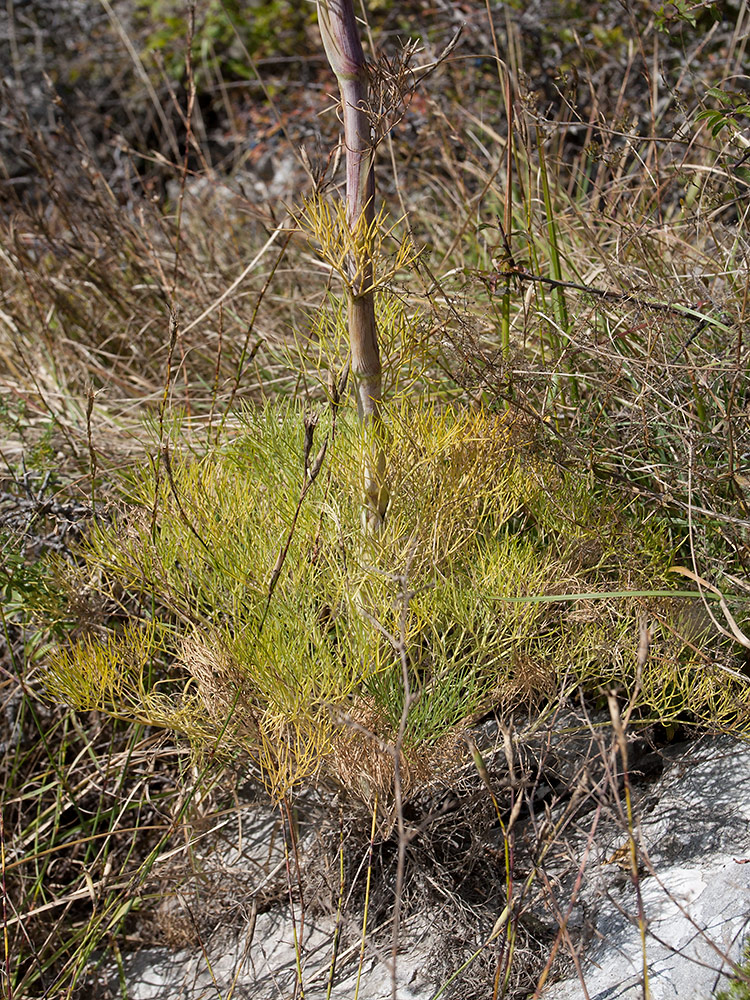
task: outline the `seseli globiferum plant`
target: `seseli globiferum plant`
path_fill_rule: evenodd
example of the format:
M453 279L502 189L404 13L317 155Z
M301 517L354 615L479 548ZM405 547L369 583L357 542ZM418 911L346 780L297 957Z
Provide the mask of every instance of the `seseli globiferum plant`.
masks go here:
M379 533L362 532L359 520L362 448L358 422L333 407L312 421L287 404L245 414L243 433L198 459L174 455L160 483L147 471L131 473L124 491L128 509L111 525L99 524L89 536L76 588L93 588L112 605L112 623L56 654L47 682L51 694L75 704L181 731L200 749L225 758L241 752L252 760L275 797L314 777L346 788L356 798L389 800L393 777L392 755L404 705L403 662L408 665L411 699L400 755L405 788L413 787L452 746L460 727L492 706L521 706L551 698L567 683L631 690L638 683L643 716L667 722L680 716L688 702L697 718L744 717L750 707L749 690L725 672L706 669L695 637L681 639L680 619L692 597L679 595L669 574L671 543L662 528L639 526L641 511L620 512L574 473L562 474L535 454L533 446L507 416L405 404L390 410L387 474L391 487L390 514ZM651 656L643 672L637 671L638 619L648 612L652 625ZM312 436L326 442L324 463L304 503L300 502L318 446ZM117 607L127 595L125 624L118 624Z

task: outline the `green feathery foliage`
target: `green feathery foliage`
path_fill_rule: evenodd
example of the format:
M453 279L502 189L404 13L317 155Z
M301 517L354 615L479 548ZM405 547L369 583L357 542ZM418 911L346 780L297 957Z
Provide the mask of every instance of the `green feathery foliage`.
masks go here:
M411 694L402 749L406 781L416 781L468 720L490 707L553 699L565 682L582 681L587 689L619 688L628 696L639 683L642 713L667 722L686 713L716 722L749 715L748 689L729 675L703 664L695 638L682 638L678 619L689 599L667 598L672 547L665 527L644 525L644 511L621 512L574 473L561 472L540 458L507 418L482 412L403 405L389 412L391 505L383 532L373 537L360 531L362 431L351 418L328 410L316 421L287 404L247 413L242 434L203 457L163 457L158 470L132 472L126 484L128 509L113 525L99 525L87 543L88 584L126 611L114 616L105 637L91 634L57 654L47 680L49 692L81 709L92 708L181 731L197 746L222 756L244 750L255 759L275 796L314 774L343 781L366 797L389 789L393 768L385 765L404 713L405 672ZM648 607L652 633L650 654L637 681L638 621Z

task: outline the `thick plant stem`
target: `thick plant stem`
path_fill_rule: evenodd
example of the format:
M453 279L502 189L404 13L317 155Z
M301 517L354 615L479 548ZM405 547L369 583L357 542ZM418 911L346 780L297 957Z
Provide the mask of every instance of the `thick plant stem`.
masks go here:
M374 307L372 258L369 245L374 213L373 145L370 134L370 124L366 110L367 80L365 60L355 16L352 0L317 0L318 19L326 55L338 82L341 98L346 154L347 182L346 186L347 218L353 246L348 265L347 302L348 327L351 357L351 375L365 438L364 473L365 522L370 529L377 530L383 522L388 496L384 481L385 461L381 412L382 374Z

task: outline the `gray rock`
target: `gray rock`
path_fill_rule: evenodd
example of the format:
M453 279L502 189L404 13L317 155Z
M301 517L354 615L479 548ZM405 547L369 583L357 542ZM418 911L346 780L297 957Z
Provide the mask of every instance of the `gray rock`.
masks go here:
M274 996L292 996L295 982L296 956L292 921L287 913L259 915L252 934L216 934L205 946L205 953L201 954L200 949L184 949L174 952L163 949L145 949L125 959L124 967L128 1000L196 1000L200 998L227 994L234 984L233 996L238 1000L266 1000ZM305 998L321 1000L326 996L333 938L333 926L319 925L306 930L302 955L302 978ZM391 977L388 963L381 957L369 955L363 965L359 993L360 1000L391 1000ZM425 954L418 948L414 948L398 964L398 1000L415 1000L430 996L434 992L413 992L408 982L424 964ZM350 1000L355 995L358 973L350 961L347 973L338 976L330 995L333 1000Z
M323 1000L327 995L336 930L334 918L319 914L307 916L302 927L298 905L294 912L282 902L274 902L267 911L253 914L248 901L244 914L237 910L187 948L149 947L124 954L121 971L111 964L99 971L96 996L120 997L120 978L123 974L129 1000L191 1000L230 995L237 1000L265 1000L293 995L299 968L307 1000ZM209 886L204 911L226 891L227 883L236 887L238 896L249 896L248 885L258 894L277 877L284 879L285 858L278 817L264 802L242 807L211 837L197 842L191 855L197 878ZM355 925L338 951L331 1000L352 1000L359 981L359 1000L392 1000L389 927L369 935L360 971L360 929ZM401 932L402 951L397 964L397 1000L424 1000L435 992L425 984L424 967L433 943L427 926L407 921ZM200 903L186 890L165 897L159 909L164 926L199 925L202 917ZM314 831L303 823L300 829L300 852L314 839ZM418 991L411 985L418 972L423 985Z
M636 833L640 864L638 881L642 911L646 921L645 952L651 1000L706 1000L727 983L732 963L738 961L750 918L750 832L750 745L728 737L701 741L672 760L649 797L651 811L642 817ZM638 1000L644 997L643 978L644 951L638 917L638 899L631 875L608 862L617 848L627 846L627 838L621 835L619 843L603 845L598 862L591 867L582 899L594 928L594 940L585 952L581 970L590 1000ZM548 1000L579 1000L584 995L579 977L549 986L542 995Z

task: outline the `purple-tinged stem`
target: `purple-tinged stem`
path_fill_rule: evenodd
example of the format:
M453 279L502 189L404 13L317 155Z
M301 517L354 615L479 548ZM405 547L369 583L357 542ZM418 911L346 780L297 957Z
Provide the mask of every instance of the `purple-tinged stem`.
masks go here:
M365 59L354 12L352 0L317 0L319 26L326 54L339 86L343 117L347 180L346 189L347 221L358 250L350 255L347 296L348 327L351 356L351 375L357 399L358 413L365 426L367 442L364 471L365 514L368 526L375 531L382 523L388 499L384 481L385 466L380 409L382 392L382 374L374 307L372 260L365 235L374 220L374 197L373 146L366 107L368 86Z

